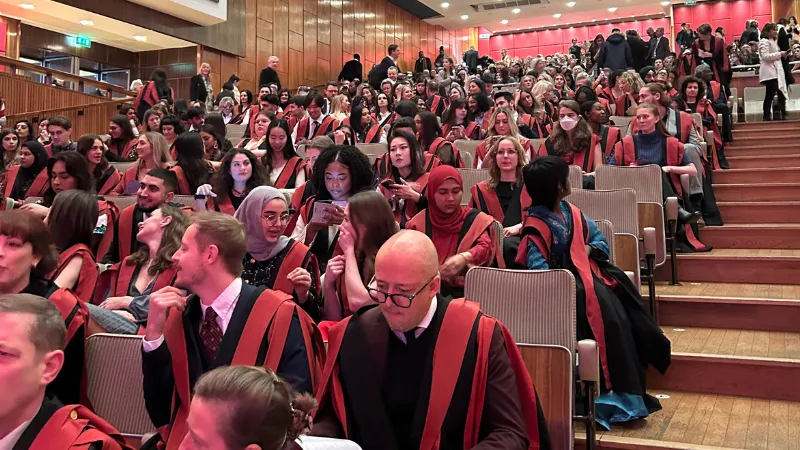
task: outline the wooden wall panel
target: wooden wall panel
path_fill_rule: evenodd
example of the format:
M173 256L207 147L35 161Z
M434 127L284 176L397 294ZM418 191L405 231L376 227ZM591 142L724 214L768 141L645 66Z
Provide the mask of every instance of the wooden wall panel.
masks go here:
M168 49L156 51L139 52L138 74L132 70L131 79L138 78L144 81L149 80L154 69L159 68L165 69L169 81L174 91L176 98L189 98L189 84L191 77L197 73L198 61L198 54L203 55L203 52L215 61L212 65L212 82L220 78L220 62L222 57L220 52L214 51L193 46L175 49ZM230 74L225 74L225 82ZM217 81L214 86L221 86Z
M84 94L74 90L63 88L59 88L32 81L22 76L13 76L8 73L0 73L0 91L3 95L8 110L7 115L39 111L52 108L58 108L76 105L81 105L105 102L106 98L92 95Z
M78 106L73 106L57 109L47 109L34 112L19 114L12 114L7 117L7 121L12 124L19 120L28 120L36 127L39 121L47 117L59 116L63 116L69 119L72 125L71 134L73 141L77 141L81 135L91 133L97 133L108 128L109 118L117 113L118 109L124 103L117 101L104 101L100 103Z

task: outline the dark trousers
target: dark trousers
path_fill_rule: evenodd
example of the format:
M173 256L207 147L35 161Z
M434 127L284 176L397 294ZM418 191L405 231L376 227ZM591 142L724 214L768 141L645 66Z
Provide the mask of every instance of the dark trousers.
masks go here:
M721 130L722 136L721 136L724 142L728 142L732 141L731 114L730 108L727 103L717 102L713 102L712 106L715 112L722 115L722 128Z
M772 114L772 107L773 99L776 94L778 95L778 109L783 114L786 110L786 99L783 93L779 89L779 83L777 79L767 80L761 82L766 88L766 92L763 104L763 116L764 120L771 120Z

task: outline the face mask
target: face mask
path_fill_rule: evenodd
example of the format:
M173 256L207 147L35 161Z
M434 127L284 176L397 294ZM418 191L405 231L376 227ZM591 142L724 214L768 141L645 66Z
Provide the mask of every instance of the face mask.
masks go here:
M567 131L574 129L578 122L578 120L573 118L569 116L565 116L564 118L560 119L560 124L561 128Z

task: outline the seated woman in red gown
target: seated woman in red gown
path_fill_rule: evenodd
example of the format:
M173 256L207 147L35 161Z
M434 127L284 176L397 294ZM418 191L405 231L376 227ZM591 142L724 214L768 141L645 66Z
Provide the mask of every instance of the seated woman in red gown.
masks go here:
M139 187L141 181L146 173L155 168L168 168L174 163L170 153L170 144L160 133L152 132L147 132L140 135L136 140L137 158L136 164L126 170L120 183L117 188L118 195L135 195Z
M662 408L657 399L646 393L646 375L649 364L664 374L670 363L670 343L649 313L643 307L643 301L638 290L623 272L609 262L609 245L598 227L577 208L563 200L570 194L569 167L563 159L552 156L538 158L524 168L523 177L532 205L524 222L517 262L532 270L566 269L574 274L577 288L577 340L592 339L597 341L600 352L600 389L602 394L597 400L597 422L609 429L611 423L640 419Z
M195 210L199 211L206 210L221 212L233 215L250 192L258 186L264 186L269 184L264 167L260 164L255 156L248 150L237 148L231 150L222 160L220 168L212 175L210 184L199 186L195 196ZM198 197L205 196L205 200Z
M365 306L374 304L366 288L374 273L374 261L379 249L398 229L387 201L379 193L372 191L365 191L357 194L351 198L345 211L345 219L341 225L338 245L341 253L331 259L328 263L324 284L324 293L325 297L323 319L330 321L338 321Z
M488 214L503 225L503 256L506 267L513 267L519 245L523 218L530 204L530 199L522 179L522 170L527 161L526 155L519 141L515 137L507 136L498 139L490 148L485 160L489 173L489 179L481 182L471 188L471 201L470 206Z
M30 141L22 144L20 152L20 164L9 168L3 175L4 179L4 197L20 200L30 197L42 197L49 186L47 167L49 156L43 145L37 141Z
M495 108L492 113L489 119L488 137L476 147L473 163L473 168L478 169L483 167L483 161L486 157L489 145L496 136L513 136L519 140L525 151L528 161L533 155L533 150L530 141L521 135L516 123L513 119L513 114L510 109L504 108Z
M450 106L445 112L445 117L443 118L442 135L447 141L452 142L459 139L478 140L482 139L483 131L478 123L471 120L469 117L466 98L458 98L452 101Z
M190 224L190 216L179 208L168 204L164 204L155 210L142 222L136 235L136 240L140 244L137 250L123 261L109 268L101 274L96 287L92 304L88 306L90 315L103 329L110 333L125 334L137 334L146 323L149 307L150 294L172 284L176 274L171 258L180 246L183 234Z
M390 164L389 175L379 182L379 189L389 202L392 207L395 219L401 228L405 228L406 222L412 218L421 210L427 208L427 200L423 194L428 181L429 173L425 171L425 157L414 135L402 128L394 131L389 139L389 158Z
M110 139L108 142L108 158L113 161L126 161L135 159L136 135L129 119L125 115L118 114L111 117L109 124L109 131Z
M108 162L106 158L106 148L99 136L90 134L81 137L77 144L76 151L84 156L89 163L89 169L94 181L95 192L99 195L104 196L108 195L113 196L118 195L122 191L118 188L123 179L123 174Z
M74 189L57 194L49 213L46 222L59 254L58 265L49 278L58 286L72 290L82 301L91 302L98 276L98 271L92 248L93 234L98 218L98 204L94 194Z
M419 141L426 153L439 158L443 164L449 165L457 168L464 167L463 161L455 144L447 141L443 136L437 117L431 111L419 111L414 118L417 133Z
M495 234L492 217L475 209L461 206L463 183L460 173L454 167L442 165L432 170L429 177L426 193L428 200L428 208L419 213L407 223L406 229L422 231L431 238L437 249L442 279L442 293L446 296L451 295L455 298L463 297L464 277L468 268L474 266L485 266L493 263L497 254L499 238Z
M296 303L302 308L318 323L321 307L320 284L320 273L316 257L305 244L283 235L290 220L289 206L283 193L272 187L266 186L258 186L249 193L234 216L244 225L247 236L247 253L244 259L242 277L245 283L254 286L263 286L292 295Z
M204 145L199 133L186 132L177 138L174 144L177 157L176 164L169 169L175 173L178 180L178 195L194 195L197 191L198 187L208 183L211 176L212 167L208 161L204 159Z
M280 119L269 124L266 134L267 138L266 142L265 153L260 159L269 177L270 184L279 189L294 189L306 182L306 162L296 153L292 138L292 134L287 121Z

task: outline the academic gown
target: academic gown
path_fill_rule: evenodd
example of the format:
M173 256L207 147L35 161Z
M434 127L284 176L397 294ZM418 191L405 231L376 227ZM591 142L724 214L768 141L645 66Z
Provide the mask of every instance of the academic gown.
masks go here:
M330 356L324 372L322 390L318 397L320 407L314 419L313 435L346 438L355 441L365 450L456 449L495 449L514 450L551 448L545 419L538 404L533 385L511 336L500 322L479 312L477 304L461 299L453 301L438 295L436 311L429 326L415 339L405 344L389 328L378 306L363 308L331 329L329 342Z
M320 272L324 273L327 266L327 262L333 257L336 250L339 236L339 231L334 235L332 239L329 236L328 228L326 227L319 230L309 247L312 254L316 257L319 267ZM302 205L292 217L283 234L290 237L300 217L307 226L312 221L314 209L314 205L316 201L316 195L311 195Z
M45 397L39 410L11 450L68 450L72 449L93 450L130 450L130 447L126 445L124 439L114 427L81 405L71 405L65 406L58 400Z
M577 339L594 339L598 344L600 355L600 389L603 394L598 401L598 422L607 427L609 423L642 418L662 408L657 399L646 393L646 371L650 364L663 374L670 364L670 343L649 313L643 307L641 295L627 276L618 268L608 261L608 244L596 228L590 228L588 220L577 207L562 200L560 206L565 222L549 210L540 206L530 208L524 223L517 262L532 270L567 269L575 275L577 291L576 303ZM592 249L587 253L587 245Z
M199 333L202 317L199 297L192 295L187 300L187 305L182 314L174 313L168 316L163 343L153 351L142 353L143 380L145 404L152 422L167 445L166 450L177 449L187 432L186 422L191 399L191 392L198 378L204 373L219 367L233 365L269 366L298 392L314 393L320 381L322 363L325 352L319 332L308 315L297 307L287 294L244 284L214 361L207 358Z
M54 282L68 265L74 257L80 256L82 259L82 263L78 280L73 290L79 299L86 302L90 301L93 295L98 278L98 271L92 250L87 246L83 244L76 244L60 253L56 269L51 273L50 278Z
M491 216L506 228L520 224L527 213L527 209L532 201L523 183L516 187L509 182L502 182L496 187L491 187L488 180L479 183L470 189L471 195L470 207L477 209ZM520 236L509 236L503 238L503 258L507 268L519 268L515 262L520 241Z

